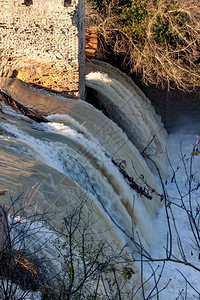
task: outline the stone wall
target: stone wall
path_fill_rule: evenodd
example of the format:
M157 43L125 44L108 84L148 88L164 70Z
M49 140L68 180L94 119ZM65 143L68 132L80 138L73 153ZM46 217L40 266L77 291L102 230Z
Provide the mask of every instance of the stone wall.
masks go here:
M84 51L85 45L84 4L84 0L0 0L0 76L16 77L24 81L53 90L61 92L67 92L72 95L83 97L85 85L84 83L85 57Z

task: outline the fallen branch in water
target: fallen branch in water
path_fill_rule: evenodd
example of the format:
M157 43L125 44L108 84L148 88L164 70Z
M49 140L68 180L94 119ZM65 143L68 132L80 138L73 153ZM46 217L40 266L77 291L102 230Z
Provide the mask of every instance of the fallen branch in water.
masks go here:
M123 161L119 163L117 163L112 157L112 163L117 166L119 170L122 174L126 180L127 180L130 187L137 191L138 194L139 192L139 194L144 196L151 200L152 198L152 196L147 193L144 188L140 186L135 182L131 176L129 176L125 170L124 163L124 161Z
M24 106L17 101L11 98L11 97L1 90L0 91L0 101L1 101L6 104L10 106L15 110L20 113L21 113L27 117L39 123L44 122L49 122L48 120L39 113L31 109Z
M10 137L16 137L14 134L6 130L7 129L0 128L0 135Z
M9 190L0 190L0 196L5 195L8 191Z

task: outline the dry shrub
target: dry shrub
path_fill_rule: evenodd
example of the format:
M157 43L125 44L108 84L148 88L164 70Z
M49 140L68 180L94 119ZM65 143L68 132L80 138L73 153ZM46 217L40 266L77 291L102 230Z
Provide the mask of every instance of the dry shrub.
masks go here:
M200 86L200 21L200 4L199 0L131 0L127 1L119 0L106 0L100 3L96 0L88 0L87 7L87 17L93 25L97 26L100 37L115 53L124 55L124 65L129 67L130 72L140 72L142 75L142 79L145 84L154 84L158 86L170 88L176 86L180 89L188 91L192 90Z

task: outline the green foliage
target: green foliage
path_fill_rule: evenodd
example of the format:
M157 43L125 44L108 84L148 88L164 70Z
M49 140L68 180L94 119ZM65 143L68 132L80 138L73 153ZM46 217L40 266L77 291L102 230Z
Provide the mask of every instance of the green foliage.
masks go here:
M132 0L130 6L126 6L122 11L121 16L123 23L124 23L123 30L128 36L133 37L136 41L140 41L140 40L145 38L146 36L146 32L145 27L146 29L146 23L148 20L148 13L146 9L146 0L141 1L139 0Z
M124 267L122 271L122 275L123 275L125 281L129 280L133 277L132 276L134 273L133 269L129 267Z
M177 34L175 34L169 24L170 23L163 23L158 20L159 21L155 24L153 29L154 33L154 38L155 42L161 46L166 44L166 43L170 44L170 45L175 47L177 42L181 42L179 41L181 40Z

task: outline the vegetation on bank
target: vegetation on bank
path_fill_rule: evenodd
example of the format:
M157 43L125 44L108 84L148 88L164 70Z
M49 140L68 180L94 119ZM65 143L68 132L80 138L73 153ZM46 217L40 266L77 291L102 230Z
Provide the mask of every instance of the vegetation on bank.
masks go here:
M144 84L155 84L159 86L171 88L176 85L179 89L188 90L192 90L200 86L200 27L199 23L200 11L200 0L104 0L87 0L87 18L91 24L97 27L102 47L104 54L108 48L116 54L124 57L124 65L129 68L130 72L137 72L141 73Z

